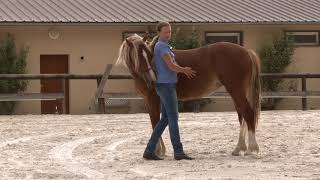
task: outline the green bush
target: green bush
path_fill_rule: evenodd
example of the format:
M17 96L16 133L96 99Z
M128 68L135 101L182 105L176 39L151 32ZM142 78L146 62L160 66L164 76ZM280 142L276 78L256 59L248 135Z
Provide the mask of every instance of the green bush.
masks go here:
M0 41L0 74L21 74L25 73L26 69L26 61L28 52L28 48L23 47L19 50L17 50L14 37L11 33L7 33L4 38L4 39ZM24 91L27 85L27 81L17 80L0 80L0 93L17 93L23 91ZM1 102L0 100L0 114L12 114L14 110L15 104L15 102Z
M271 44L264 45L259 52L259 55L261 59L262 69L262 73L281 73L285 72L286 67L292 62L292 58L295 49L293 44L291 40L287 39L286 35L283 32L282 34L274 38ZM265 79L262 84L262 87L263 91L277 91L282 87L280 87L282 80L278 79L273 80L271 79ZM274 109L277 103L280 99L271 98L269 99L264 99L262 102L262 109L269 110Z
M169 42L169 43L173 48L174 49L184 50L187 49L191 49L195 48L200 47L201 44L199 40L200 40L200 32L195 29L190 32L192 33L184 34L178 27L172 34L172 36Z

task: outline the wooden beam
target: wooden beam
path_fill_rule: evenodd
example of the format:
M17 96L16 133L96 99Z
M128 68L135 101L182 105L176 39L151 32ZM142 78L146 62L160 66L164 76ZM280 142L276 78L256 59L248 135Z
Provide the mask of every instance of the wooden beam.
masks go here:
M97 99L101 97L103 92L103 90L105 86L108 79L109 75L111 72L112 68L112 64L108 64L101 79L97 88L96 94L95 95L95 99Z
M303 96L302 99L302 108L303 110L307 110L307 100L306 96ZM301 79L303 80L301 81L302 85L302 91L306 93L307 89L306 82L306 78L305 77Z
M302 73L263 73L259 75L263 78L273 79L277 79L282 78L280 79L287 78L320 78L320 74L316 74Z
M95 79L102 78L103 74L89 74L85 75L73 74L0 74L0 78L1 80L16 79ZM320 78L320 74L297 73L262 73L260 76L265 79L269 79L296 78ZM128 74L111 74L113 75L109 75L109 79L132 79L132 76Z
M103 74L90 74L86 75L72 74L0 74L0 80L21 79L30 80L49 79L92 79L98 79L103 77ZM132 79L132 76L127 74L117 74L111 75L109 74L108 78L111 79L119 80L124 79L122 80L128 79Z
M0 74L0 78L1 80L18 79L28 79L32 80L47 79L96 79L100 77L102 77L102 75L96 74L86 75L68 74Z
M15 94L11 93L8 93L4 94L0 94L0 101L18 101L35 100L49 100L64 99L64 94L62 93L23 93Z
M104 93L101 95L105 98L110 99L143 99L143 97L139 96L137 93L133 92L121 93L121 92L119 93Z
M62 85L62 91L64 98L63 96L62 103L63 108L62 106L63 112L61 113L65 114L67 113L66 110L67 110L66 101L66 85L65 87L66 83L66 79L62 79L61 81Z
M263 98L299 98L303 97L314 98L320 98L320 91L309 91L305 92L301 91L285 91L281 92L263 92L262 95ZM103 93L102 97L110 99L143 99L143 97L139 96L137 93L131 92L127 93ZM216 92L207 96L201 97L206 99L211 98L231 98L231 97L228 92Z

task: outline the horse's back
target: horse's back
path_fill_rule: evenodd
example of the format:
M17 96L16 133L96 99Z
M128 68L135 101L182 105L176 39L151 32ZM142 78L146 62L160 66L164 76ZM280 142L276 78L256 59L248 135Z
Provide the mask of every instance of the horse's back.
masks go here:
M230 61L242 61L241 63L245 63L244 61L240 59L247 59L248 55L248 52L244 47L237 44L232 43L228 42L216 42L218 43L209 44L198 48L183 50L174 50L178 64L182 65L183 66L197 66L198 63L201 63L205 65L214 64L214 66L218 65L220 63L226 63L221 61L228 61L231 63ZM238 63L240 62L234 62L234 63Z
M237 81L243 81L242 77L248 77L247 73L250 73L250 58L246 49L239 45L231 43L225 42L219 42L198 48L186 50L175 50L176 59L179 65L184 66L192 67L197 73L196 77L192 79L188 79L185 75L180 74L178 82L178 96L183 99L187 99L190 97L200 97L209 93L213 91L219 87L225 82L229 81L231 77Z

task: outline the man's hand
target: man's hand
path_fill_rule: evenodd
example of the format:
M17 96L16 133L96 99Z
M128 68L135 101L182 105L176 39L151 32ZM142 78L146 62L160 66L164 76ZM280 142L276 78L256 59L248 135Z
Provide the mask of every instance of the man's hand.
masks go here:
M193 78L196 74L196 71L193 70L189 67L182 67L177 64L174 64L172 59L170 55L169 54L165 54L163 57L163 58L165 62L169 68L170 69L173 71L180 73L184 73L189 79Z
M184 67L182 72L190 79L191 79L196 76L196 71L192 70L192 68L190 67Z

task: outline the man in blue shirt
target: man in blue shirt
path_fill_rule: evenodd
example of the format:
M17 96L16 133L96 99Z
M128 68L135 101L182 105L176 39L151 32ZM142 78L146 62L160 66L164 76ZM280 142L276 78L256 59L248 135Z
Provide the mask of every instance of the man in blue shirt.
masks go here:
M178 103L176 91L177 73L182 73L191 78L195 77L196 72L189 67L182 67L177 64L175 60L175 56L170 47L168 42L171 37L171 27L169 23L165 22L161 22L157 25L158 37L158 41L155 46L154 51L154 61L156 70L157 78L155 89L160 98L161 108L161 118L154 129L150 139L143 155L144 158L150 160L163 160L155 154L155 149L161 135L165 129L168 124L169 128L171 142L174 150L174 159L178 160L185 159L189 160L193 159L184 153L182 144L180 140L180 136L178 122Z
M155 46L154 51L154 56L157 78L157 82L160 83L176 83L177 81L177 72L174 71L169 68L169 67L163 59L163 57L170 55L172 60L172 63L177 64L175 60L175 56L171 50L171 48L164 38L163 40L160 36Z

